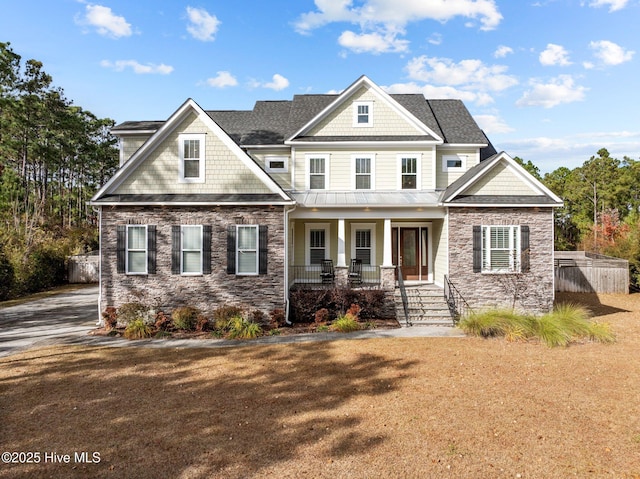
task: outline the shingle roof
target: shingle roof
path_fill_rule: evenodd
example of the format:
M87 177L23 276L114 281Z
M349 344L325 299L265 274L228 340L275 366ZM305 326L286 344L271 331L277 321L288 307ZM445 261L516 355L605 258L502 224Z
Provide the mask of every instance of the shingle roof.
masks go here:
M295 95L293 100L275 101L258 101L252 110L241 111L227 110L210 110L206 113L239 145L274 145L283 144L284 140L294 134L332 103L339 96L332 94L323 95ZM426 100L422 94L392 94L391 97L435 133L444 139L446 143L469 144L489 144L488 140L460 100ZM157 121L128 121L118 125L111 130L115 133L122 131L146 131L158 129L165 122ZM392 139L385 136L382 141Z

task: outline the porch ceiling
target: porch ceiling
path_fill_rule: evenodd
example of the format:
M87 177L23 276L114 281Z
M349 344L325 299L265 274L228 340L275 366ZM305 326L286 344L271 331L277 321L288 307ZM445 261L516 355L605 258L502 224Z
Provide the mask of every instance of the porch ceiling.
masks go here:
M368 191L349 191L345 192L331 191L304 191L290 194L299 205L312 208L335 207L352 207L356 206L379 207L434 207L439 206L439 199L440 193L433 191L396 191L390 192Z

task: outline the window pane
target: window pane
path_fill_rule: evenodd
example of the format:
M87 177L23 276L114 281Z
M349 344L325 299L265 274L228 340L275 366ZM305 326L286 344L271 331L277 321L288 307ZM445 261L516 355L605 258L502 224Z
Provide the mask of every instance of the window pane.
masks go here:
M269 168L272 169L284 169L285 167L285 162L280 160L269 161Z
M201 232L201 228L197 226L190 227L185 225L182 229L182 249L187 250L197 249L201 249L202 241Z
M356 175L356 189L370 189L371 187L371 179L369 175Z
M356 230L356 248L371 248L371 230Z
M413 174L417 173L417 159L415 158L403 158L402 161L402 173L405 174Z
M184 178L198 178L200 175L200 160L184 160Z
M311 158L310 161L310 173L313 174L324 174L325 170L325 163L324 158Z
M462 166L462 160L458 159L449 159L451 160L447 160L447 168L461 168Z
M371 263L371 250L369 249L356 249L356 259L360 259L364 265L370 265Z
M323 175L311 175L310 178L310 188L313 189L324 189L325 187L325 179Z
M183 251L183 273L201 273L201 255L200 251Z
M323 248L312 248L310 251L310 262L312 265L315 264L321 264L322 260L326 259L325 258L325 249Z
M506 227L493 227L491 230L491 248L509 248L509 234L510 228Z
M315 248L325 248L325 230L310 230L310 247Z
M256 273L257 261L257 252L245 251L238 251L238 273Z
M403 175L402 178L402 189L416 189L416 175Z
M238 227L238 249L247 250L245 249L253 250L257 249L257 228L252 226L250 227Z
M491 269L510 269L510 254L509 250L491 250Z
M142 249L146 250L146 228L143 226L131 226L127 228L128 240L128 249Z
M146 251L128 251L128 273L144 273L146 270Z
M356 158L355 161L356 174L362 174L367 173L367 174L371 173L371 159L369 158Z
M184 140L184 159L191 158L200 158L200 140Z

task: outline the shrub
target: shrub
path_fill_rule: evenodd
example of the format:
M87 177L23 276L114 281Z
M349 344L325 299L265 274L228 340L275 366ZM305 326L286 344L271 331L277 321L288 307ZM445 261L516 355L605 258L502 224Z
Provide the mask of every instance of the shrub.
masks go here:
M172 325L171 322L171 318L162 311L157 311L155 318L155 323L154 325L157 330L162 331L166 331L170 329Z
M341 315L345 314L351 305L357 305L360 309L357 319L375 319L385 317L385 307L387 303L387 297L385 291L374 289L360 289L356 290L348 288L338 287L331 289L299 289L292 292L290 297L291 303L291 321L296 322L314 322L316 312L321 309L328 309L328 320L334 319Z
M196 319L195 331L200 332L204 332L209 330L210 323L208 318L205 316L201 314L199 314Z
M250 313L251 322L252 321L256 323L261 324L262 324L266 322L265 320L266 314L260 310L255 310Z
M361 310L360 306L356 304L351 304L350 308L347 311L345 315L350 317L355 320L358 321Z
M360 324L351 316L346 315L340 317L333 321L330 328L331 330L341 332L351 332L356 331L361 329Z
M275 309L270 312L270 322L271 327L276 329L281 327L285 325L286 321L285 320L285 311L282 309Z
M188 331L192 331L195 329L199 312L196 308L189 306L185 306L174 309L171 315L173 323L176 329Z
M116 308L112 306L108 306L102 314L106 329L109 330L116 328L118 319L118 316Z
M130 339L141 339L151 337L153 331L151 327L145 323L144 319L136 319L129 322L126 327L124 334L125 338Z
M325 308L323 308L315 312L315 323L318 324L324 323L328 320L329 316L329 311Z
M65 256L60 252L49 249L43 245L35 249L28 255L26 264L24 268L24 274L22 287L25 292L30 293L41 291L64 283L65 273Z
M218 330L225 330L230 320L235 317L241 316L243 311L241 307L229 305L222 305L214 310L213 314L214 328Z
M120 306L117 311L117 316L118 320L126 325L133 321L140 319L146 322L150 322L148 318L150 309L149 306L143 304L139 302L128 302L130 303L125 303Z
M238 315L230 320L226 329L228 330L228 337L232 339L252 339L262 335L262 329L259 324L248 320Z

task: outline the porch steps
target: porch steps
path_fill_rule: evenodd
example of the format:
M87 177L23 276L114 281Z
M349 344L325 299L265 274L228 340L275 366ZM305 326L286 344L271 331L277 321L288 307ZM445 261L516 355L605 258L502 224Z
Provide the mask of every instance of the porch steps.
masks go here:
M411 324L415 326L426 325L432 325L453 326L453 321L447 304L444 298L444 292L442 288L434 285L421 285L417 286L406 286L406 291L408 303L409 320ZM406 324L404 314L400 289L396 287L394 295L396 306L396 314L398 322L404 327Z

